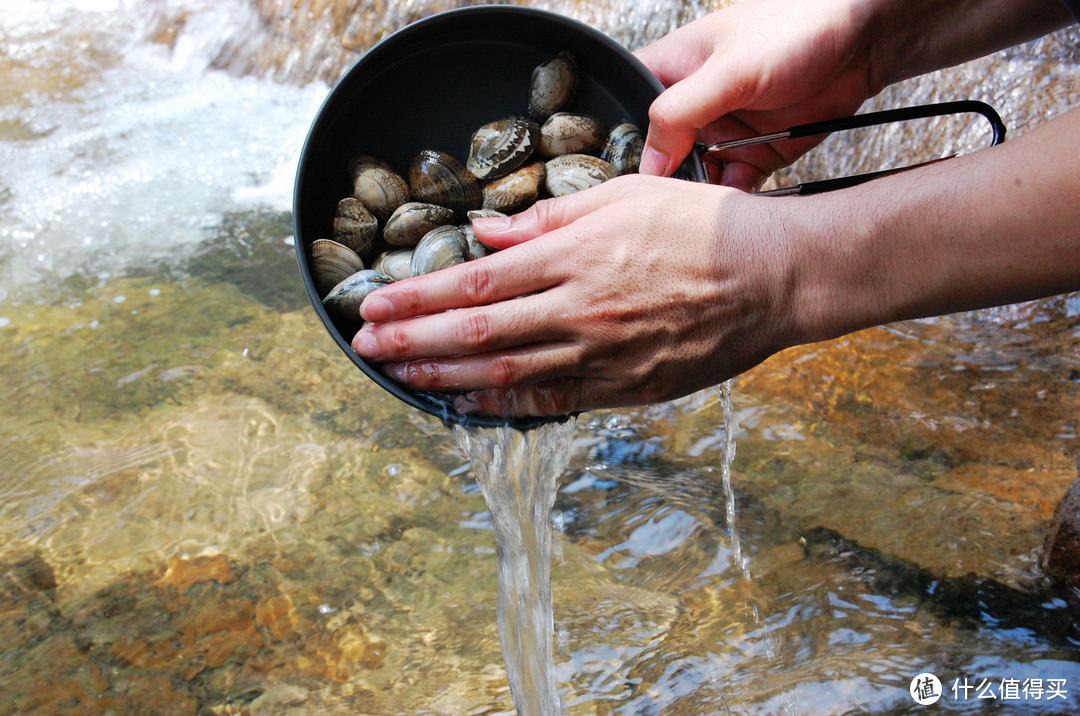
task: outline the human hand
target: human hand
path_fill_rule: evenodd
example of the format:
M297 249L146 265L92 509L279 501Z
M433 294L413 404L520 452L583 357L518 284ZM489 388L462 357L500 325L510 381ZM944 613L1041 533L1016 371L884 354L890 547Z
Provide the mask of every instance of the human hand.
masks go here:
M478 237L502 250L490 256L379 289L365 300L360 313L370 323L355 336L352 346L363 359L382 363L387 374L417 390L476 390L458 401L459 411L520 416L550 416L594 408L644 404L674 398L722 381L757 364L791 340L787 328L790 264L779 227L769 214L781 202L712 186L656 177L625 176L583 192L541 202L511 219L473 222Z
M864 100L880 91L886 80L870 62L869 18L848 0L823 0L812 4L777 0L746 0L683 26L635 53L667 88L650 107L650 125L640 171L646 174L670 175L688 155L695 141L714 143L783 130L795 125L854 114ZM711 170L711 181L745 190L757 189L773 171L788 165L822 140L816 137L726 151L723 164Z

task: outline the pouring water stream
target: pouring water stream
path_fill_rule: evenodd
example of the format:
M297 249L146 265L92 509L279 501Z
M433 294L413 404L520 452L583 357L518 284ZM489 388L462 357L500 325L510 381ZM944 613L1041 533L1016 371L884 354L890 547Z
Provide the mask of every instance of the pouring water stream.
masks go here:
M498 619L500 639L512 696L519 716L546 716L563 712L558 692L553 649L554 611L551 581L552 535L551 518L560 476L571 459L575 417L562 422L551 422L525 432L506 426L491 429L453 425L453 438L468 458L489 509L496 542L498 585ZM748 556L744 555L736 526L736 503L731 478L731 464L735 452L734 423L730 382L718 387L723 412L725 433L722 468L726 520L730 534L732 559L748 583L751 579Z

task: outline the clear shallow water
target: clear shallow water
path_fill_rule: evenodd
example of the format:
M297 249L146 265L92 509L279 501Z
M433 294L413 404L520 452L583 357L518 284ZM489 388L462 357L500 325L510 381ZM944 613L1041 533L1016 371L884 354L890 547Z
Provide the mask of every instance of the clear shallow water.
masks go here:
M2 13L0 137L0 470L0 712L58 713L230 713L496 713L512 708L497 626L497 572L492 520L470 464L442 425L408 410L357 373L316 322L296 274L288 212L294 158L336 66L274 54L300 20L271 33L261 18L283 14L284 4L28 2ZM910 712L909 681L922 670L936 673L948 689L964 680L1067 679L1069 699L997 700L1004 713L1075 712L1080 646L1072 594L1047 587L1036 568L1043 535L1057 500L1076 474L1080 304L1070 298L867 331L840 341L788 351L734 382L729 436L721 397L712 391L672 404L582 416L554 503L553 650L559 699L570 714ZM945 74L935 86L907 85L879 101L975 94L999 106L1012 132L1064 108L1078 90L1065 42L1052 41ZM559 6L633 44L702 9L571 3ZM899 157L888 141L858 153L822 148L797 178ZM373 36L430 6L405 2L368 22ZM734 522L729 517L722 461L733 439ZM940 707L959 713L979 712L986 701L947 694ZM237 57L259 58L263 68L237 75ZM734 558L736 536L750 579ZM353 32L353 51L372 40ZM1001 86L986 79L1005 66Z

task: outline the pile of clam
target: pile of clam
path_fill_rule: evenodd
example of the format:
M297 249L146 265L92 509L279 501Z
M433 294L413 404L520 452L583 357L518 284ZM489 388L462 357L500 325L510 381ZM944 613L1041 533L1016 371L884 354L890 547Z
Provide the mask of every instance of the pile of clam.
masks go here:
M638 127L625 123L610 129L597 117L569 111L579 85L577 61L571 53L563 52L533 69L527 115L499 119L476 129L471 138L469 155L464 164L448 153L432 149L420 150L410 161L406 178L385 161L366 155L354 156L347 165L354 192L338 203L332 225L333 238L315 240L311 247L312 277L325 307L335 320L357 322L359 305L370 291L394 281L423 274L485 255L491 250L477 240L468 221L479 215L510 214L522 211L541 198L560 196L593 186L620 174L636 172L644 140Z

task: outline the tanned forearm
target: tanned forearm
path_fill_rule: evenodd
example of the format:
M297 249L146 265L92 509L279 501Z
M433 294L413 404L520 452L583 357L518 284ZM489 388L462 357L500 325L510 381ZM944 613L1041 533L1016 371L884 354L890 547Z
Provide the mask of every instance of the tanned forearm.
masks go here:
M1080 166L1073 160L1080 149L1080 110L1074 110L1018 138L992 148L826 195L786 199L785 215L797 243L793 284L801 287L793 293L804 311L805 322L796 331L806 340L820 340L879 323L987 307L1080 290Z
M870 52L877 75L884 85L957 64L1039 37L1074 21L1060 0L865 0L855 5L868 19Z

